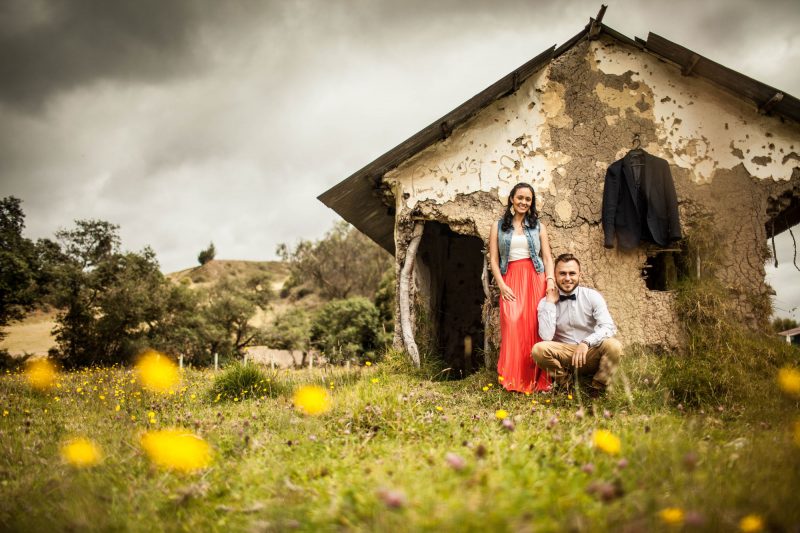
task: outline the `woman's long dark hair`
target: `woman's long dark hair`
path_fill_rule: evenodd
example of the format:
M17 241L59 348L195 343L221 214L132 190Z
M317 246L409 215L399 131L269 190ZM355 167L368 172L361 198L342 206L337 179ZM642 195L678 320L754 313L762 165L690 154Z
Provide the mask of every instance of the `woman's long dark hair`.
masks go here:
M522 188L526 188L530 190L532 194L532 201L528 213L525 215L524 220L528 227L532 228L536 225L538 218L538 213L536 207L536 195L532 186L523 182L519 182L510 191L506 208L504 211L501 228L504 232L509 230L512 226L513 220L513 214L512 209L513 205L512 200L518 190Z

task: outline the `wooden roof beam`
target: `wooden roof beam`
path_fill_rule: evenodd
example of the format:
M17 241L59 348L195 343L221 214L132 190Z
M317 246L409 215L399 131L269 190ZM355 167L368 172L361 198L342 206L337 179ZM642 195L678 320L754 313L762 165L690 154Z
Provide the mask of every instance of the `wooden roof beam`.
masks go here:
M769 112L774 106L783 100L784 94L780 92L776 92L767 102L760 106L758 110L760 114L765 114Z
M692 72L696 66L700 59L699 55L695 53L692 53L689 59L689 64L684 65L681 72L683 76L689 76Z
M602 30L602 21L605 13L608 6L602 3L596 18L590 18L590 22L589 26L588 37L589 40L593 40L597 39Z

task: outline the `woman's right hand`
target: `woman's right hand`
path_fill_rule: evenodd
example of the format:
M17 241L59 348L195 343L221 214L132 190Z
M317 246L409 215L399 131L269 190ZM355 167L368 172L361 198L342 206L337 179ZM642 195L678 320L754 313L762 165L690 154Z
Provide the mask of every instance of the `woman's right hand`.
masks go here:
M501 297L505 300L513 303L516 299L515 295L512 289L507 285L504 284L500 287Z

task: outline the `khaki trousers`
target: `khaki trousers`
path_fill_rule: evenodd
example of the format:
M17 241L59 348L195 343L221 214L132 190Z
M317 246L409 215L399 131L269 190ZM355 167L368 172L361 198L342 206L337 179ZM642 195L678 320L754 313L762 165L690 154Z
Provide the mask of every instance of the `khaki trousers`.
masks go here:
M589 375L597 382L607 385L617 368L622 354L622 344L614 338L607 338L599 345L588 350L585 363L579 370L579 375ZM548 372L551 377L557 380L569 376L573 371L572 358L578 345L551 341L542 341L534 345L531 354L533 359L538 366Z

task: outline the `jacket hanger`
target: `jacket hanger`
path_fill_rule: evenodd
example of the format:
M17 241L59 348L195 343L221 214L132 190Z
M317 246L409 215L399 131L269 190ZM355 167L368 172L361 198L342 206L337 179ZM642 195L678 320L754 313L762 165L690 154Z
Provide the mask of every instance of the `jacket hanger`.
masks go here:
M631 157L631 166L644 166L643 156L644 152L641 148L641 141L639 132L633 135L632 143L633 147L628 153Z

